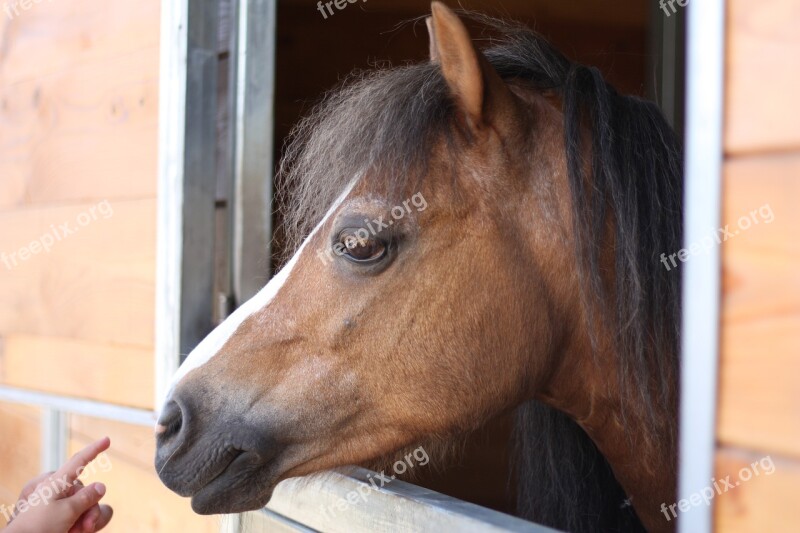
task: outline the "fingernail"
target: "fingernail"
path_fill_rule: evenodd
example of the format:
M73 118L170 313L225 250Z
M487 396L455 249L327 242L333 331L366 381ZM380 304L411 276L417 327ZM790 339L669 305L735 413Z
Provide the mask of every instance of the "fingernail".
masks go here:
M106 487L101 483L99 483L95 485L95 491L99 494L97 495L103 496L106 491Z

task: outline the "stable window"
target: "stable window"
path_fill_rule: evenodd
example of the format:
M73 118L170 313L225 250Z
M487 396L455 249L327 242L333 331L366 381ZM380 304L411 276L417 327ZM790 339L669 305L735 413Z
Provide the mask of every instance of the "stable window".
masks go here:
M282 252L281 236L272 234L280 222L273 192L274 167L291 126L331 87L354 68L367 68L377 59L400 63L427 60L428 44L424 24L397 24L429 11L429 2L346 4L344 9L326 9L313 0L181 0L164 7L162 26L162 85L159 261L158 404L182 358L228 313L256 293L270 277ZM419 522L447 530L490 528L531 532L541 528L502 513L514 513L514 492L508 488L511 469L508 463L511 418L501 417L470 438L460 463L442 472L432 469L423 473L416 486L398 481L380 490L374 498L341 514L336 503L360 492L373 474L360 468L344 468L328 477L280 484L268 508L247 518L231 517L226 526L234 531L247 521L261 522L292 531L326 530L371 531L386 523L410 530ZM571 59L600 68L608 80L622 92L654 98L679 132L683 130L684 11L666 15L657 7L635 0L628 0L610 8L599 3L580 5L542 0L508 0L501 11L478 2L463 2L464 7L524 21L545 35ZM429 488L452 496L445 498Z

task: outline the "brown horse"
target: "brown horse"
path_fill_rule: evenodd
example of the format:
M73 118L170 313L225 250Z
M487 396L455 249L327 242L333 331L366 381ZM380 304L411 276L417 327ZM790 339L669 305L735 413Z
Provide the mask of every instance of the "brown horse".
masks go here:
M672 529L660 506L675 501L679 275L662 268L659 256L681 248L681 148L654 104L616 93L595 70L570 62L535 33L520 27L472 15L500 35L483 53L475 48L461 19L437 1L428 25L431 38L431 62L362 74L329 96L295 131L280 170L293 195L286 221L289 235L306 237L280 273L196 347L177 374L157 428L156 467L165 485L191 500L199 513L241 512L264 506L278 481L343 465L372 462L420 444L441 443L471 432L495 416L517 409L518 492L520 516L574 531Z

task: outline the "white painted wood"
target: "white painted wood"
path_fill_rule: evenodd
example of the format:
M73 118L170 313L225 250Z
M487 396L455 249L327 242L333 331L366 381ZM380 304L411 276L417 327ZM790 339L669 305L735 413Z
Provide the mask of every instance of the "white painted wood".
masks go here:
M155 353L156 409L161 409L171 380L180 365L180 316L182 256L183 246L182 221L184 200L183 177L183 167L185 146L186 96L189 0L162 1L160 55L158 206Z
M377 490L369 479L376 479L376 473L358 467L348 467L307 477L287 479L278 485L266 509L318 531L329 533L396 533L457 531L462 532L525 532L546 533L554 530L466 502L395 479Z

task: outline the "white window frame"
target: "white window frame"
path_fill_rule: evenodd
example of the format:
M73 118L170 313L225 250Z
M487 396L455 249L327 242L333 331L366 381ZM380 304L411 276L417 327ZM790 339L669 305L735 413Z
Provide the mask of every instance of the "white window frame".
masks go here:
M234 187L233 204L233 283L235 300L240 304L260 288L259 270L269 263L271 181L272 145L276 0L240 0L237 17L236 66ZM189 0L164 2L162 21L162 53L159 196L159 257L157 357L157 405L161 404L169 380L180 364L183 313L180 287L194 274L186 271L184 258L198 243L184 239L187 152L193 149L186 144L187 101L191 72L187 72ZM724 0L689 3L686 42L685 242L692 242L720 224L724 41ZM386 519L399 510L407 515L441 512L454 522L434 524L438 527L455 527L466 530L546 531L546 528L400 482L379 491L381 504L364 504L340 520L321 522L312 505L356 491L363 483L355 471L346 469L310 477L300 483L289 480L279 485L269 507L255 516L281 531L311 531L314 526L331 531L395 531ZM684 268L679 498L687 497L713 475L718 351L720 276L720 255L710 254ZM711 532L712 509L703 507L683 514L678 522L679 531ZM224 529L236 531L241 519L232 516ZM663 75L674 78L674 64L665 64ZM664 109L678 123L676 109ZM249 253L256 248L264 251L262 255ZM660 98L676 99L663 93Z
M686 105L685 119L686 129L684 187L684 241L687 247L721 225L724 91L725 0L704 0L688 3ZM719 248L683 265L682 325L681 353L682 361L680 407L679 475L678 500L685 499L707 485L714 475L720 323L721 259ZM713 506L699 506L681 514L677 521L679 533L711 533L713 529Z

